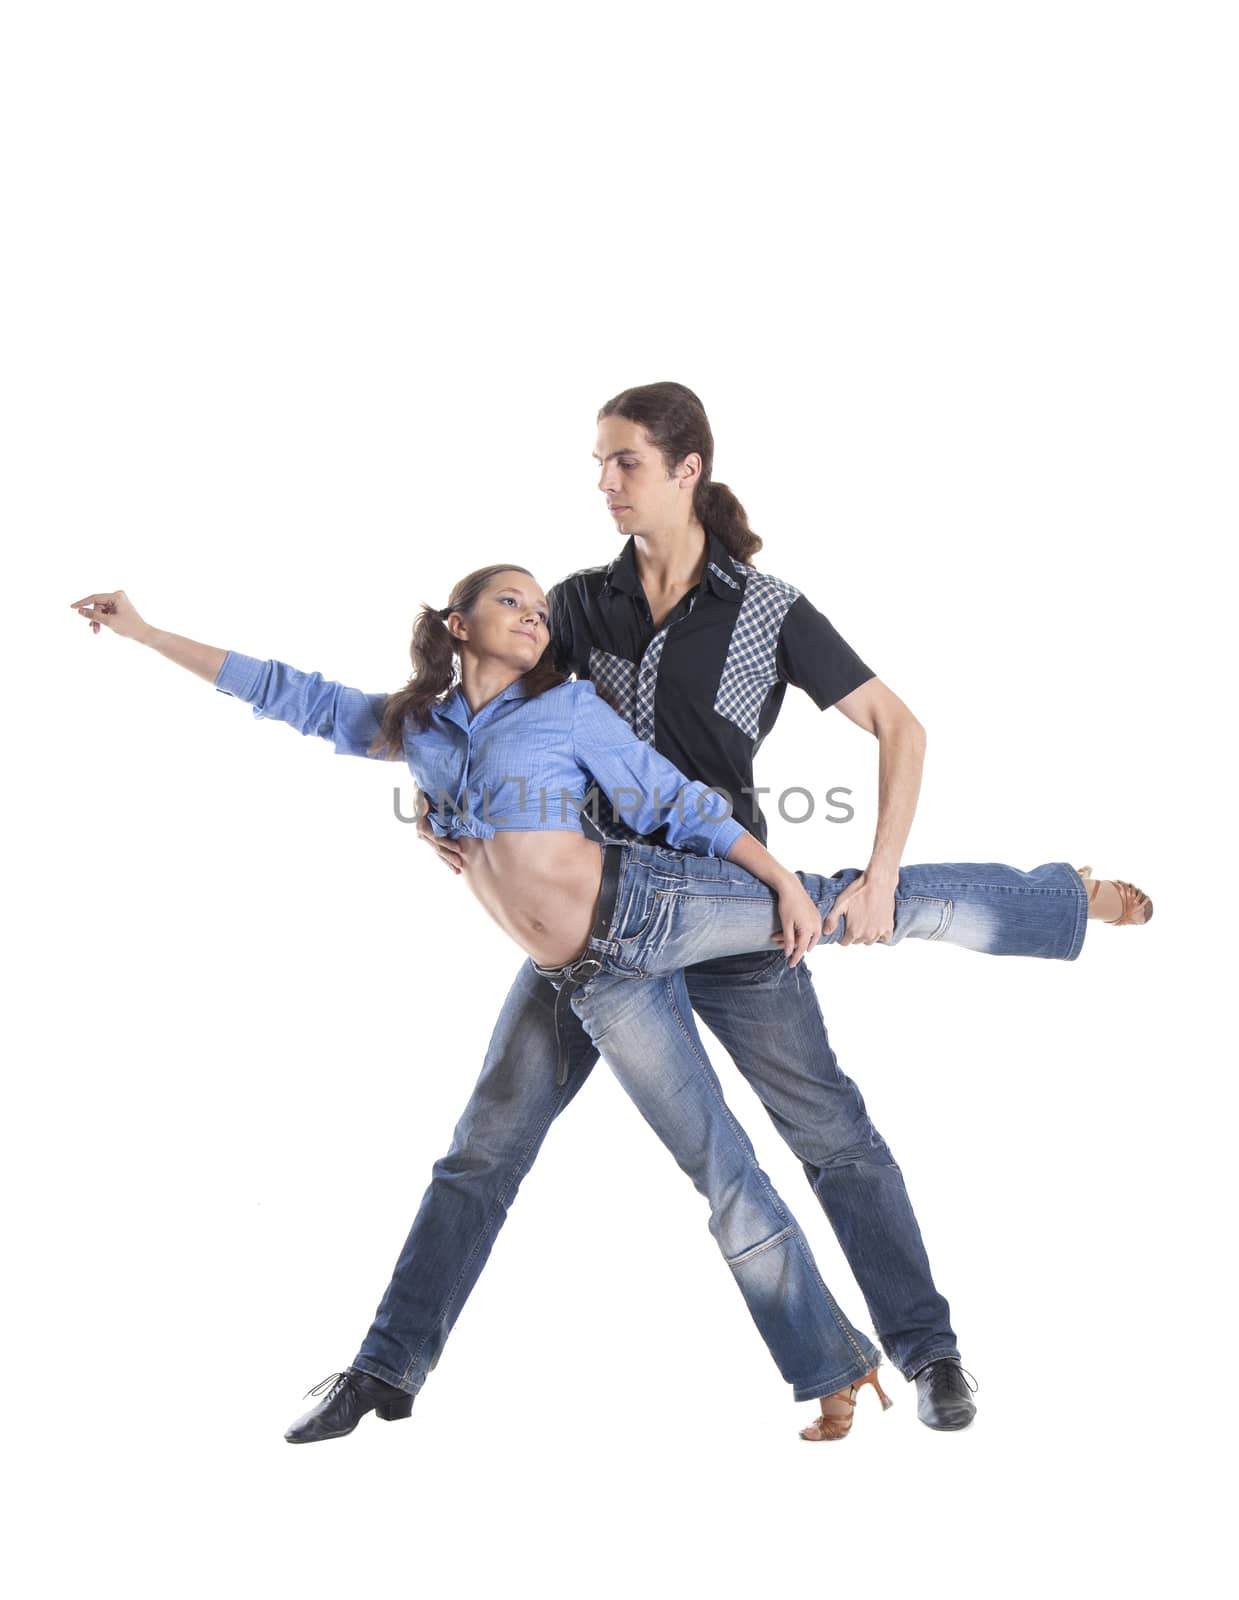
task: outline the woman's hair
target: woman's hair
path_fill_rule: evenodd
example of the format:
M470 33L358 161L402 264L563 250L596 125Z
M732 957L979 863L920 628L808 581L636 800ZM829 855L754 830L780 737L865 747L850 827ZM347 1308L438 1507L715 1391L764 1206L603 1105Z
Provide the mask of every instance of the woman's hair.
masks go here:
M496 563L477 570L462 578L452 589L447 605L439 609L424 604L415 619L410 649L413 673L407 686L386 698L378 733L368 751L385 759L403 758L403 727L407 716L421 732L428 728L432 707L444 701L459 681L458 659L460 643L447 627L447 619L454 611L468 616L492 581L502 573L516 571L532 576L527 569L514 563ZM549 644L537 663L522 676L530 698L566 681L566 676L555 668Z
M747 565L763 542L750 528L743 506L725 484L712 482L714 442L703 405L697 395L683 385L672 382L661 382L627 389L609 400L598 413L598 420L617 415L643 427L672 470L690 453L696 452L702 459L702 472L694 490L693 509L699 521L723 543L733 557Z

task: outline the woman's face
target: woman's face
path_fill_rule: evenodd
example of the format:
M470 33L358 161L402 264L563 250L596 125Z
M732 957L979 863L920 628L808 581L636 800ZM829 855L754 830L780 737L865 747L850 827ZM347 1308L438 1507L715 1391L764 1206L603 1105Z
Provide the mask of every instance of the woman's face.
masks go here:
M483 591L470 614L451 613L449 628L474 656L524 673L536 664L549 643L549 610L546 598L534 579L527 574L513 570L497 574Z

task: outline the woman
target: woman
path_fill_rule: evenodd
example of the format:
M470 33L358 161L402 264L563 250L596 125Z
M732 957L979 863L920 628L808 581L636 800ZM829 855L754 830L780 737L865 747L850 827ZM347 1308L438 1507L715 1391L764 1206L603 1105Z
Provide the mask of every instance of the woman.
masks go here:
M880 1353L847 1321L822 1281L799 1227L758 1166L744 1131L712 1101L699 1067L702 1052L683 990L684 964L781 945L793 967L821 939L821 917L857 873L854 868L829 877L788 871L727 814L725 804L637 738L587 682L567 680L550 664L546 599L524 568L496 564L463 578L442 611L424 607L414 626L411 682L395 695L369 695L285 665L211 647L148 627L121 590L71 603L93 625L136 639L252 705L255 713L331 740L338 753L405 761L434 806L436 832L462 840L471 891L556 990L556 1012L569 1003L627 1091L712 1204L711 1229L796 1400L819 1398L822 1414L804 1437L839 1438L848 1432L858 1387L869 1382L887 1406L876 1376ZM998 865L911 866L900 871L892 944L911 935L992 953L1075 959L1090 915L1121 922L1148 920L1152 904L1130 885L1085 882L1064 863L1024 872ZM332 1379L331 1395L285 1435L295 1442L316 1438L314 1418L344 1384L354 1391L356 1418L373 1408L387 1421L411 1414L411 1395L350 1368ZM665 823L669 844L690 849L595 843L581 830L579 813L594 779L627 822L643 834ZM655 1093L647 1069L657 1063Z

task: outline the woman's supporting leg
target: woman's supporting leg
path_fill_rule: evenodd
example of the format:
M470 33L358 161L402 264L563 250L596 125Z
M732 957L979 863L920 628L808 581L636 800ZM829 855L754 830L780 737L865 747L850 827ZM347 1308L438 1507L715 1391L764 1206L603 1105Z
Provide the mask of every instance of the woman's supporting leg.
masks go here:
M592 1040L642 1114L710 1205L710 1228L776 1364L800 1401L845 1389L877 1365L880 1355L870 1340L852 1326L826 1288L798 1224L758 1164L750 1140L730 1112L696 1029L682 971L647 980L600 973L574 995L572 1005Z
M1027 872L999 863L942 863L902 867L896 888L893 945L908 937L954 944L980 953L1072 960L1080 953L1087 925L1088 896L1077 871L1065 863L1048 863ZM691 856L653 846L633 845L628 870L633 880L625 888L626 916L609 948L616 962L626 970L650 976L726 956L771 949L771 936L778 931L777 900L767 885L724 858ZM840 893L861 874L852 867L827 876L798 871L798 877L824 917ZM832 937L822 943L835 943L846 931L846 913Z
M802 1163L814 1194L827 1215L868 1306L869 1318L887 1356L909 1381L928 1362L960 1356L947 1302L935 1284L925 1246L899 1164L869 1114L859 1087L841 1068L829 1038L809 961L790 968L781 949L769 955L736 957L685 970L685 985L695 1012L730 1055L764 1105L777 1131Z

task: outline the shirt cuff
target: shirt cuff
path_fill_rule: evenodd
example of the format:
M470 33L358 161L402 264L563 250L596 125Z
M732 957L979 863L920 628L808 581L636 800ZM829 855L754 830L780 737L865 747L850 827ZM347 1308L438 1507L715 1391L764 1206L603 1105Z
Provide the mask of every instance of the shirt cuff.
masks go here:
M229 650L214 682L215 688L219 691L252 703L261 691L262 681L267 664L264 660Z
M722 820L710 840L710 855L724 858L737 840L748 831L733 818L727 818Z

